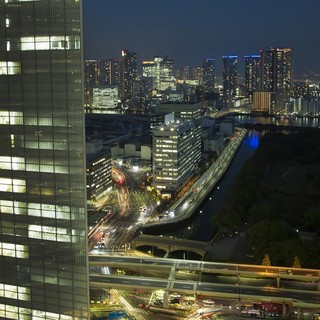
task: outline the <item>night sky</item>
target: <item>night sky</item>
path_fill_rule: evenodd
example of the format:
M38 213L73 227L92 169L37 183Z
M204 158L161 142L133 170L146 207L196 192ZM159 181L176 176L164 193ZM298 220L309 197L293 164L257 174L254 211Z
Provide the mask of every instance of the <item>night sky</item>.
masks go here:
M223 55L239 55L239 61L243 61L243 56L249 54L258 54L260 49L268 49L272 47L292 47L294 51L294 69L296 74L303 72L314 71L320 73L320 0L181 0L83 0L84 30L84 51L85 59L120 58L122 49L137 52L139 61L152 59L156 55L166 55L174 59L177 67L188 65L192 67L199 66L203 58L215 58L219 74L219 67Z

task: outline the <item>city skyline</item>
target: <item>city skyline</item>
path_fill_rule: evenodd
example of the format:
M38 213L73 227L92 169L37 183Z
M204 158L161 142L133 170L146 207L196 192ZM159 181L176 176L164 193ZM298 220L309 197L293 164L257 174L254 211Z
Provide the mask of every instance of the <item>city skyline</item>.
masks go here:
M217 73L222 73L222 55L239 55L240 65L244 63L244 56L250 54L258 54L260 50L265 50L271 47L292 47L294 52L294 72L299 73L312 71L320 72L320 64L318 60L320 49L320 44L311 40L317 38L319 24L317 13L320 9L320 3L313 0L307 0L302 3L298 0L278 2L274 0L265 4L250 0L245 3L232 0L225 3L218 3L214 1L204 0L197 2L189 0L183 2L183 7L179 1L174 1L162 6L142 0L138 2L132 2L125 0L120 3L106 2L102 0L94 0L95 6L88 0L83 0L84 28L84 58L89 59L113 58L120 57L122 48L137 52L139 62L152 58L157 55L166 55L175 60L176 66L190 65L192 67L200 66L203 59L208 58L214 58L217 63ZM241 66L238 71L243 72Z

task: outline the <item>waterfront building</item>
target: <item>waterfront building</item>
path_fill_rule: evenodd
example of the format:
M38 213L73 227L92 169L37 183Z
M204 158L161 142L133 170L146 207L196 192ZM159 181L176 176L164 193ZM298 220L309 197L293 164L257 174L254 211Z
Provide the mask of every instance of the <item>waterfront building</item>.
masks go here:
M82 24L81 1L67 0L16 1L0 0L0 97L0 221L1 229L0 252L0 319L76 320L89 319L89 295L87 237L84 123L83 100L83 63L81 33Z
M237 72L238 56L229 55L227 56L223 56L223 99L225 107L233 107L234 102L233 101L235 97L237 94L237 79L238 75Z
M127 50L122 50L121 82L121 97L125 100L131 100L133 95L133 84L137 77L137 56L136 52L131 52Z
M216 152L217 155L219 155L223 148L224 144L224 137L222 133L212 133L205 138L207 139L204 139L204 144L203 151L206 152Z
M272 93L270 92L263 92L259 91L257 92L253 92L252 101L252 106L251 111L258 112L265 112L269 113L271 112L272 102Z
M170 198L181 190L192 177L195 173L196 168L194 160L195 152L195 142L194 123L191 121L181 122L175 121L177 122L168 122L158 127L153 130L153 175L154 187L163 198Z
M265 92L269 92L273 93L274 98L272 102L272 107L271 112L274 113L285 111L291 95L292 86L293 70L293 54L291 48L272 48L269 50L260 50L261 68L261 91Z
M211 93L214 91L215 83L215 61L216 60L207 58L202 61L202 70L203 74L202 75L202 83L204 91L204 93Z
M219 125L219 132L223 133L225 135L229 136L233 136L235 131L235 125L234 120L230 119L226 119L222 121L221 121Z
M259 91L260 87L260 77L261 73L260 62L260 55L248 55L246 56L245 57L245 93L247 96L253 92Z

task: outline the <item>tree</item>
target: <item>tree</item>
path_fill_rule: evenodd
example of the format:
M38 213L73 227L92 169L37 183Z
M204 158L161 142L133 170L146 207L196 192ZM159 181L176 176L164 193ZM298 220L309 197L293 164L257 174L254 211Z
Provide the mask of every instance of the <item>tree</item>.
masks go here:
M295 268L301 268L301 264L300 260L298 256L295 256L294 261L292 267Z
M263 259L261 264L264 266L271 266L271 263L270 258L268 254L265 254L264 258Z

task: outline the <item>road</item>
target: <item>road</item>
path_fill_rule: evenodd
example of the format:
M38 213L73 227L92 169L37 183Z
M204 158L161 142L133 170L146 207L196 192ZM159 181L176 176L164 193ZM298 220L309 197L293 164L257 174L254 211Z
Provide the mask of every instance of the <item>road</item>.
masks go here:
M120 288L143 288L147 290L165 289L185 293L200 293L207 296L216 296L225 298L256 299L264 300L268 298L274 301L287 300L291 303L305 307L320 307L320 277L319 270L307 269L293 269L274 267L257 266L225 263L214 263L198 261L144 257L118 256L99 256L89 256L89 263L91 267L108 266L111 271L108 275L97 274L96 270L90 276L90 282L95 286L99 281L104 285L108 285ZM119 268L126 271L125 275L119 276L111 272Z

